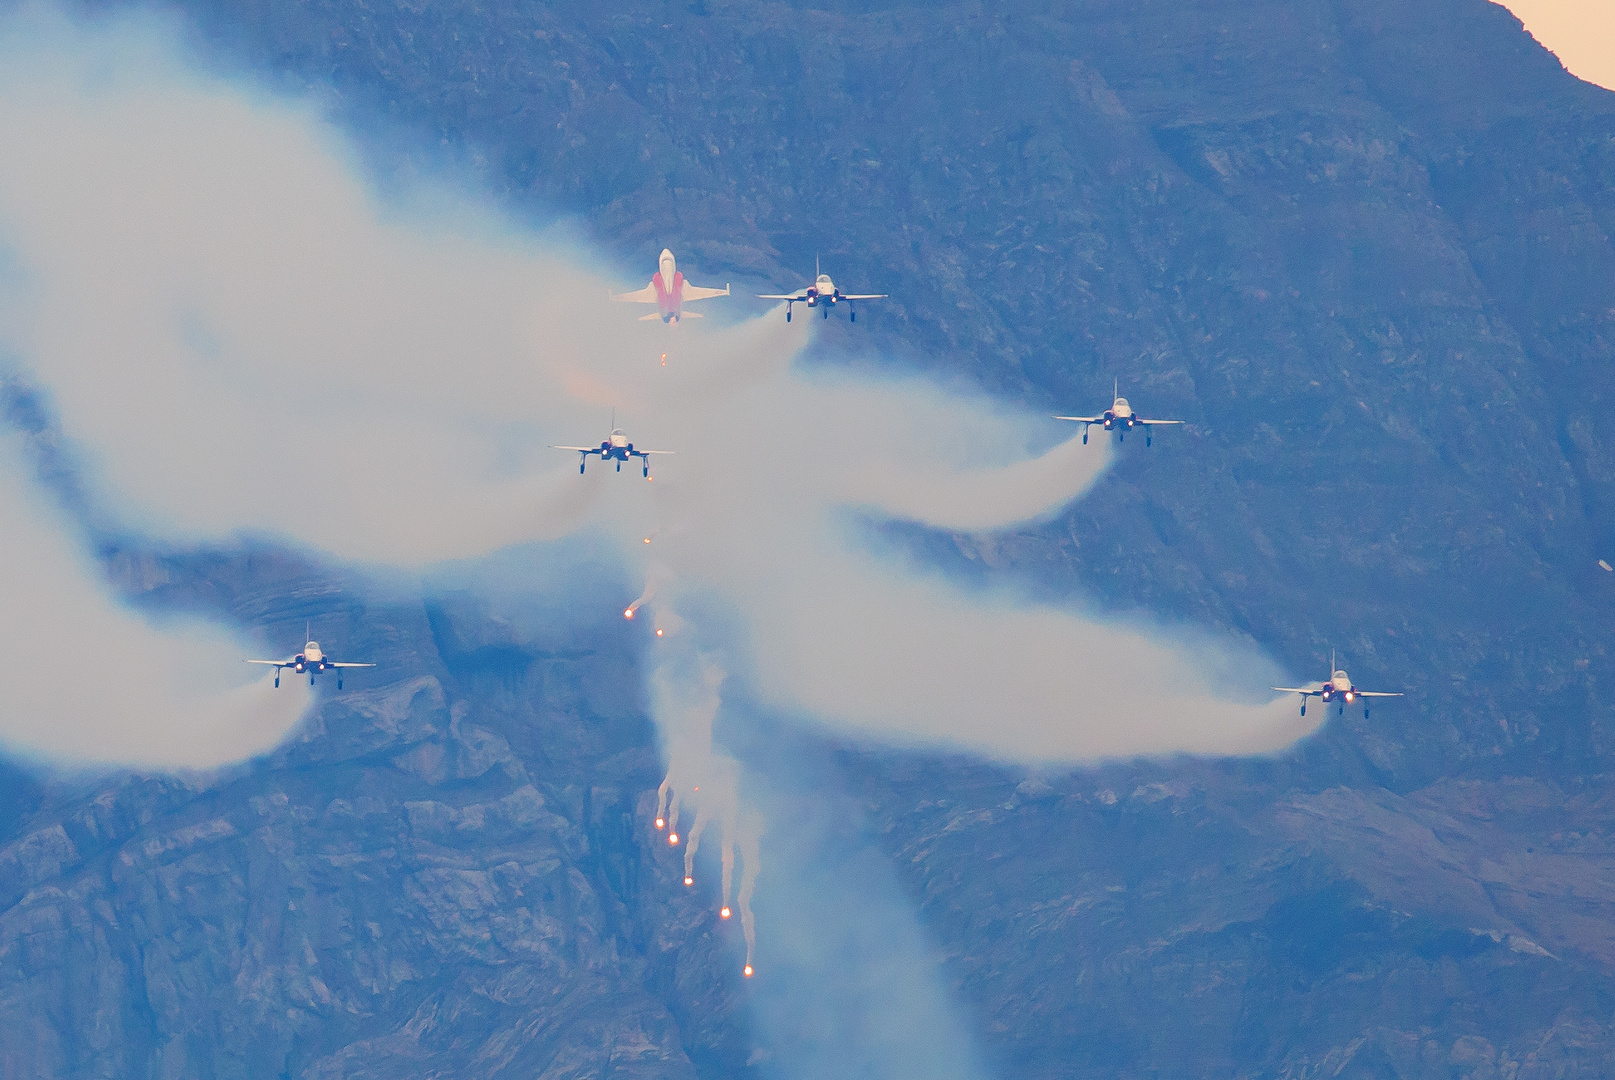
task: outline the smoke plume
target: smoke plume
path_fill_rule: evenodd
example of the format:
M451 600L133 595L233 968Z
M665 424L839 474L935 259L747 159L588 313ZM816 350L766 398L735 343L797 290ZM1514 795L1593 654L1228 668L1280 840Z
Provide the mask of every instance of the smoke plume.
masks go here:
M312 697L299 680L277 691L270 676L241 662L253 646L235 635L199 621L177 621L159 627L118 601L94 559L84 550L78 525L63 514L47 491L28 476L26 449L17 435L0 436L0 596L7 617L0 621L0 655L4 656L6 690L0 697L0 739L13 750L80 764L121 763L202 769L269 750L300 720Z
M587 529L648 575L650 552L665 569L671 607L693 594L719 597L745 624L745 678L767 702L887 738L954 743L1000 757L1075 759L1141 753L1271 750L1300 734L1290 712L1246 704L1245 688L1212 686L1192 659L1195 649L1239 652L1260 687L1270 668L1251 647L1199 637L1187 651L1140 625L1121 627L1005 593L982 594L874 551L849 524L850 512L957 530L995 530L1053 514L1084 491L1109 462L1109 446L968 389L793 363L817 319L788 324L775 312L725 328L718 316L675 329L639 322L604 296L650 268L599 275L592 258L440 191L383 201L361 177L341 138L310 108L195 74L162 35L139 21L90 33L30 16L9 24L0 64L0 221L15 285L0 312L0 337L31 378L50 388L64 432L81 447L91 493L119 517L179 540L265 534L353 561L419 565ZM654 485L606 468L581 476L554 443L586 445L602 437L613 410L638 446L677 451L658 462Z

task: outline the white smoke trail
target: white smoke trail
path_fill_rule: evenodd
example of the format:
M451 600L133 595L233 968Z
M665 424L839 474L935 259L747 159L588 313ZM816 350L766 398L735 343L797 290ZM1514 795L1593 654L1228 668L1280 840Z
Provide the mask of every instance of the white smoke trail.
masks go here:
M665 739L669 768L659 788L655 829L667 828L669 844L679 844L682 811L693 806L694 819L684 839L684 885L695 885L696 856L707 828L715 823L718 829L722 872L718 905L720 921L731 918L731 896L739 912L747 947L743 974L749 977L754 971L755 929L750 903L760 859L761 816L753 809L742 809L740 764L732 757L714 750L712 729L722 702L721 689L727 675L714 656L698 651L688 638L680 637L670 641L651 674L651 710ZM742 878L738 895L733 890L737 843L741 851ZM685 624L670 611L658 614L679 627Z
M774 313L727 328L715 317L680 331L678 362L666 365L668 334L601 300L610 287L587 252L566 251L474 206L430 195L383 205L357 175L351 150L312 110L197 74L159 23L113 16L89 31L37 11L0 17L0 267L0 350L43 386L87 464L87 489L113 515L178 540L264 534L352 561L414 566L484 555L516 542L585 534L642 574L647 587L627 611L654 610L665 650L650 671L652 710L668 752L657 817L676 838L683 814L695 809L683 866L690 879L709 823L721 829L722 908L737 908L751 975L764 814L744 799L738 767L711 743L727 672L768 705L889 740L941 743L1008 758L1078 760L1119 754L1273 750L1301 734L1290 703L1254 707L1208 678L1196 650L1234 657L1254 688L1269 684L1272 666L1252 646L1093 619L1007 591L974 591L872 549L848 518L901 519L947 531L992 531L1048 518L1085 491L1110 463L1112 450L1034 413L923 379L858 376L793 362L815 330ZM0 640L0 677L12 690L4 733L42 752L178 765L253 753L280 738L308 700L299 681L273 699L250 687L237 698L191 692L193 672L237 669L242 651L135 626L83 579L58 590L39 641ZM641 447L676 450L653 485L601 468L581 476L553 445L595 443L615 407ZM67 710L53 713L56 678L77 649L104 661ZM929 1047L928 1076L971 1073L958 1031ZM944 990L914 962L879 985L924 986L927 1015L946 1016ZM690 615L698 598L734 619L733 633ZM817 927L801 925L797 953L817 952ZM915 939L881 957L919 954ZM38 714L62 721L44 734Z
M757 810L749 810L740 815L737 823L736 838L742 862L742 874L736 901L740 915L746 949L746 955L743 975L750 977L754 972L754 960L756 943L755 922L751 904L760 870L760 854L761 840L764 829L764 817ZM725 896L727 897L729 871L732 864L732 855L727 855L725 866Z
M792 363L814 329L773 314L725 329L715 317L681 330L679 363L661 367L669 330L631 321L580 252L564 257L497 216L439 197L383 206L358 178L338 136L310 111L195 75L150 23L111 20L92 32L33 16L0 22L0 230L16 271L0 302L0 345L43 386L87 466L87 490L116 516L164 536L216 540L244 532L274 535L352 560L418 565L587 530L653 579L651 551L683 596L713 596L742 622L746 649L723 660L767 703L885 738L955 744L1003 758L1080 760L1110 755L1272 749L1301 734L1283 705L1269 711L1208 680L1181 639L1142 625L1121 628L1009 593L970 592L934 573L877 554L846 525L849 512L961 531L1005 528L1052 515L1087 488L1112 459L1108 444L1082 445L1075 429L969 392L918 379L857 376ZM601 436L613 409L640 447L676 450L653 485L603 469L581 476L551 443L586 445ZM1236 655L1253 688L1270 684L1273 666L1247 643L1202 639L1202 648ZM1114 723L1119 695L1133 720Z
M0 703L0 740L9 750L85 764L113 762L203 769L272 749L300 720L314 698L300 679L276 691L272 676L241 662L253 646L238 636L196 619L155 625L118 601L98 564L80 548L79 530L26 473L26 450L19 435L0 436L0 609L0 647L9 675Z

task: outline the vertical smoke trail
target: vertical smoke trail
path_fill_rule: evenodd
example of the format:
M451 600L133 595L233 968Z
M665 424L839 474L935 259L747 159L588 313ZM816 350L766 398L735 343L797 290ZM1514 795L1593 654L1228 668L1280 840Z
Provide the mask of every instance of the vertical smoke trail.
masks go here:
M658 807L655 826L658 831L666 825L669 829L669 843L676 846L679 841L677 830L678 826L679 800L674 774L671 770L660 784L658 796Z
M699 844L701 834L703 833L710 818L708 803L697 800L695 820L691 828L685 848L685 861L684 884L688 887L694 884L693 873L694 857ZM694 790L699 794L699 785Z
M692 789L693 794L700 797L696 799L696 818L690 832L685 854L685 885L693 885L694 861L702 833L713 818L717 817L720 833L720 844L727 861L732 863L732 856L727 854L734 844L735 821L738 815L738 785L739 765L732 757L713 753L708 759L707 768ZM722 902L727 905L728 893L726 883Z
M735 864L736 846L739 836L739 808L737 799L726 803L726 813L722 825L721 866L720 918L726 920L731 917L730 898L733 892L733 873ZM749 906L742 920L743 927L749 914ZM750 954L746 967L750 967Z
M760 867L760 841L763 830L763 817L758 811L748 810L739 823L738 839L742 860L742 876L736 904L739 910L746 947L746 958L743 973L749 978L754 972L755 928L751 904Z
M651 701L653 714L666 739L669 769L659 789L656 827L669 829L669 843L677 846L681 799L694 799L710 766L712 725L721 702L718 691L727 673L703 653L691 655L675 645L673 653L653 670L651 677Z
M709 824L718 824L722 866L719 918L729 920L737 844L741 858L742 874L735 905L739 910L747 947L744 974L749 977L754 971L755 929L750 904L757 876L762 817L754 811L741 812L739 796L739 764L733 757L713 751L712 727L721 703L720 688L727 674L711 655L697 652L687 643L670 644L669 651L650 675L652 713L666 740L669 769L659 788L655 828L667 828L669 844L678 845L681 810L691 803L696 814L685 842L684 885L693 887L696 853ZM677 623L677 616L667 612L668 620Z

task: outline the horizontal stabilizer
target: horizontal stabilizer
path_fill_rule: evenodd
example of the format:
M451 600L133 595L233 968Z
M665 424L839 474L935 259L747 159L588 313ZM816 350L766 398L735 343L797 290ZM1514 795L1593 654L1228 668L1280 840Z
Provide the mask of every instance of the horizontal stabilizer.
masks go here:
M702 313L694 311L682 311L680 315L680 319L697 319L705 317Z
M660 320L662 316L659 311L638 317L638 321L651 321Z

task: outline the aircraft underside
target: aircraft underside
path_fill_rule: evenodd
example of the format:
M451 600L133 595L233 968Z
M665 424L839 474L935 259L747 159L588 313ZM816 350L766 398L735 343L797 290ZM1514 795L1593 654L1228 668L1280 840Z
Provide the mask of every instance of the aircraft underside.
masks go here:
M1134 422L1130 423L1124 419L1113 419L1098 424L1104 431L1115 432L1120 442L1125 442L1125 437L1128 431L1142 428L1147 445L1152 445L1152 435L1148 425ZM1087 444L1089 435L1089 428L1095 425L1085 425L1083 435L1083 443Z
M849 320L856 322L856 309L850 301L845 301L829 296L814 297L792 302L801 302L810 309L822 309L822 318L828 319L831 308L843 302L847 303L849 308ZM787 322L791 321L792 314L791 309L792 304L787 303Z

